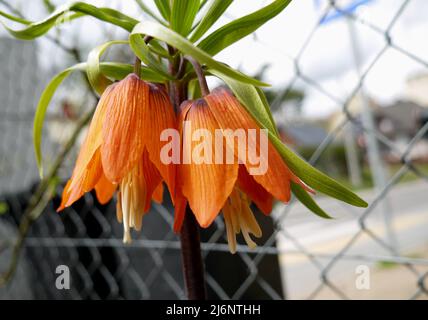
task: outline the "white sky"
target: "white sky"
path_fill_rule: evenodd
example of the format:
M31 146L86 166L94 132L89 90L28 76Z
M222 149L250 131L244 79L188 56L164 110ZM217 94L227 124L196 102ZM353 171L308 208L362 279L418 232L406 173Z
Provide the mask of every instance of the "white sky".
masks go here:
M300 49L322 14L322 8L316 8L313 0L294 0L284 12L258 30L256 40L251 35L220 53L216 58L251 75L258 71L263 64L271 65L264 79L275 87L282 88L289 83L294 74L293 58L297 56ZM356 85L358 80L350 42L349 26L344 18L318 28L306 49L300 57L300 67L303 74L320 84L327 91L343 101ZM426 68L393 49L389 49L369 73L365 83L365 90L374 98L383 103L388 103L404 95L406 78L420 72L427 72ZM411 0L395 26L391 31L393 42L426 61L428 60L428 0ZM360 8L357 12L358 16L381 29L385 29L405 0L373 0L370 4ZM363 68L369 64L386 43L383 36L360 24L356 24L355 29L362 60ZM324 116L340 107L327 96L299 80L296 84L307 92L303 110L310 116ZM100 34L96 23L84 18L84 24L77 33L70 25L62 28L87 48L96 45ZM226 23L232 18L240 17L270 2L262 0L235 0L227 12L226 17L219 21L214 28ZM89 0L88 3L113 7L122 6L126 12L137 18L141 18L133 0ZM45 63L52 63L52 56L44 55ZM31 10L30 16L43 17L35 10ZM53 1L57 3L64 3L67 1ZM343 0L344 4L351 0Z

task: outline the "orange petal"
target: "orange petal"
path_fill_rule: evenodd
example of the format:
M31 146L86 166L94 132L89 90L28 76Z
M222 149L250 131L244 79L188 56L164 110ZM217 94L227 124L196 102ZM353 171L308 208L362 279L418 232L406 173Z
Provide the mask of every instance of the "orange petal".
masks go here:
M103 173L95 186L96 195L97 199L101 204L105 204L109 202L113 196L117 188L117 185L111 183L106 177L104 173Z
M187 206L187 200L182 196L177 196L176 200L174 216L174 222L173 229L175 233L179 233L181 230L184 219Z
M87 192L91 191L95 186L101 177L102 175L102 171L101 158L99 148L93 156L93 157L88 164L86 169L79 178L73 176L67 183L64 189L62 197L62 201L60 206L56 211L61 211L66 207L70 206Z
M70 185L72 181L73 180L69 179L64 187L62 195L61 202L60 206L57 208L57 212L59 212L65 209L65 205L68 201L70 197Z
M117 84L113 84L106 88L98 103L87 134L85 139L81 147L73 172L73 176L77 179L81 177L87 166L100 146L102 142L102 126L108 106L112 103L112 96L111 94L116 85Z
M140 79L134 74L130 74L127 78L117 83L111 94L112 101L108 106L102 128L103 141L101 146L102 162L105 175L112 183L119 183L122 179L136 164L141 158L144 146L143 138L144 128L144 110L148 108L149 98L148 100L149 85Z
M170 164L165 164L160 157L162 148L167 142L160 140L162 132L166 129L171 129L176 130L176 119L173 107L165 90L160 86L151 84L149 91L149 100L150 102L145 114L145 134L144 139L150 158L150 159L159 171L163 179L166 183L170 192L172 198L174 201L175 185L176 165L172 163Z
M186 120L190 122L190 126L184 126L182 135L183 141L183 159L180 167L179 178L182 188L183 195L187 198L189 205L194 213L199 224L203 227L207 227L211 224L218 214L226 200L232 191L238 175L238 163L226 164L223 163L219 164L215 163L215 153L213 149L214 144L207 147L201 155L206 156L205 151L210 149L212 154L206 158L212 162L207 164L205 160L199 163L195 163L195 159L192 154L196 151L195 147L204 145L208 142L212 142L215 137L215 130L220 128L214 116L203 99L200 99L193 102L191 107L187 112ZM192 136L195 131L201 129L206 131L203 132L211 134L211 140L207 137L203 137L198 141L192 141ZM187 165L185 160L186 154L191 163Z
M267 215L272 211L273 199L272 195L263 188L260 184L255 181L253 177L249 174L244 165L239 165L238 181L238 185L239 189L249 196L249 197L257 206L263 213Z
M288 202L290 198L290 180L295 178L284 162L282 158L270 141L268 143L267 152L267 156L260 152L260 138L255 137L248 134L248 129L257 129L257 136L264 135L255 121L248 113L235 97L224 89L214 90L213 93L205 97L211 110L215 116L222 129L230 129L234 130L243 129L247 132L247 146L252 145L256 147L255 154L260 157L261 162L268 162L267 171L263 174L252 175L254 179L276 198L284 202ZM247 171L254 167L248 160L248 155L245 164Z
M160 204L163 202L163 196L164 190L163 185L161 182L156 188L153 193L152 199L156 202Z
M145 203L144 212L148 211L151 205L151 200L154 192L158 186L162 182L162 178L158 170L152 162L150 161L149 156L147 149L144 149L143 155L142 164L143 165L142 170L146 187L146 196Z

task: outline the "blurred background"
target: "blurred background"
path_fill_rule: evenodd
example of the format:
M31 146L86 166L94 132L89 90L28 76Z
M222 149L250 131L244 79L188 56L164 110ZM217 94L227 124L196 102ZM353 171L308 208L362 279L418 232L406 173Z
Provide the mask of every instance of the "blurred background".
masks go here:
M351 188L370 203L367 209L357 209L320 195L316 196L318 202L334 219L324 221L296 202L287 205L277 204L271 217L256 214L264 233L257 249L251 250L239 245L237 254L229 255L222 218L202 233L209 297L217 299L426 299L428 291L428 133L428 2L424 0L294 0L285 11L256 32L215 57L221 61L272 84L266 92L283 141L318 168ZM66 67L86 59L91 48L110 40L127 38L123 31L90 18L83 18L76 21L63 23L42 38L31 42L14 40L1 28L0 37L0 299L183 299L185 295L181 271L179 239L172 231L173 211L168 198L162 206L154 204L151 212L144 220L142 233L133 235L136 240L129 247L122 244L122 227L116 222L114 201L102 207L90 193L62 214L55 213L64 183L70 174L78 148L71 146L70 139L78 144L84 134L81 117L97 104L83 74L75 74L65 81L52 100L45 126L43 145L46 170L55 169L61 182L56 190L40 184L32 144L32 119L41 92L52 76ZM33 0L0 0L0 10L35 21L41 20L65 1ZM235 0L225 15L213 28L256 10L270 2ZM92 1L86 3L116 8L138 19L147 19L138 5L143 2L152 7L152 1ZM120 46L107 52L106 60L132 62L131 52ZM69 268L70 289L59 289L55 286L61 264ZM220 85L216 80L210 79L210 86ZM19 29L19 25L3 20L9 25ZM58 160L65 160L56 168Z

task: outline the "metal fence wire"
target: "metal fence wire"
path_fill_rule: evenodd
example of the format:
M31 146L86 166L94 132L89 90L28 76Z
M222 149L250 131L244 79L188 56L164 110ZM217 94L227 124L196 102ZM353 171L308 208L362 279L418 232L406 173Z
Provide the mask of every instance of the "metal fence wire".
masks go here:
M257 216L264 232L257 248L252 250L241 244L234 256L228 252L225 227L222 219L217 219L212 227L202 231L202 248L206 266L209 297L219 299L343 299L376 298L423 299L427 297L428 255L428 212L425 204L428 178L425 169L428 158L414 156L425 147L428 125L424 111L413 126L412 136L403 143L384 128L367 91L367 80L375 69L393 53L417 65L421 74L428 73L428 59L395 37L408 11L418 7L428 11L422 0L392 0L390 21L381 27L364 18L359 11L349 11L343 1L319 1L321 13L315 18L306 18L313 27L296 55L286 54L268 44L259 30L252 38L249 45L263 47L266 52L273 51L295 67L292 75L287 74L287 83L270 103L280 127L290 125L281 109L282 97L300 88L315 91L341 110L329 131L306 156L311 164L322 167L331 160L331 150L347 141L347 172L351 172L356 149L360 155L359 163L371 173L373 187L358 192L370 203L367 209L357 209L318 195L319 204L335 217L331 220L322 220L293 200L288 205L276 204L271 217ZM185 295L180 262L180 242L172 230L173 210L168 198L163 205L153 204L140 234L133 234L134 240L130 246L122 243L122 227L116 222L114 201L104 206L99 204L91 194L86 195L74 205L60 214L56 213L63 184L56 188L53 200L46 202L46 207L28 209L37 193L39 180L32 147L32 120L37 100L48 79L61 68L86 59L88 44L79 42L79 33L90 30L106 40L124 36L113 27L93 28L91 23L72 29L66 25L33 42L20 42L5 35L0 39L0 96L1 100L0 121L0 270L3 274L0 298L73 299L184 299ZM355 81L352 90L343 94L324 86L314 75L306 72L305 55L318 55L311 47L319 31L330 17L340 13L349 25L349 53L355 66ZM45 126L43 146L46 162L52 164L78 125L80 116L96 103L82 77L76 73L56 96ZM22 1L0 1L1 9L33 19L33 14L45 16L43 9L25 8ZM377 51L363 62L359 49L369 32L378 35ZM65 180L70 173L77 150L76 146L67 155L57 174ZM69 268L70 288L63 290L56 285L60 265ZM398 108L402 117L411 112L409 104L401 103ZM117 51L110 53L124 60L130 53ZM124 2L110 1L109 5L125 9ZM391 174L386 167L386 162L395 164ZM35 2L35 8L42 8L43 1ZM14 276L9 280L8 270L14 270ZM384 70L393 77L395 70ZM360 106L357 112L353 108L354 103ZM333 50L330 59L336 59ZM50 50L48 58L42 56Z

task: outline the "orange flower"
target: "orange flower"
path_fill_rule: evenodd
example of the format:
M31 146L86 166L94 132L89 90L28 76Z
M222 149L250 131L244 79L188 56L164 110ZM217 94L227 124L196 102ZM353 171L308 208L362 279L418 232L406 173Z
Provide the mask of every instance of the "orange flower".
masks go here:
M249 235L250 233L257 237L261 237L261 230L250 208L251 201L265 214L269 214L272 209L273 197L285 203L290 200L290 181L295 182L307 188L289 169L278 152L268 140L265 132L261 130L255 121L241 105L237 99L224 89L218 89L201 99L184 102L181 107L179 122L179 128L182 138L183 152L182 159L190 155L195 156L200 150L201 157L209 161L201 161L182 163L179 167L177 179L178 192L174 230L179 231L184 217L184 211L186 200L194 213L199 224L206 228L211 224L221 210L225 220L229 245L231 252L236 252L236 234L242 232L247 244L251 247L255 246ZM207 151L200 139L195 139L195 134L201 139L201 130L210 132L210 136L219 136L227 142L219 148L217 139L215 152L207 155ZM259 156L260 164L266 164L265 172L253 173L254 165L249 156L252 151ZM242 130L247 144L243 146L236 138ZM223 157L226 152L233 153L233 161L228 161ZM259 133L260 139L251 134L252 130ZM223 155L217 158L219 154L218 150L223 150ZM236 134L231 140L230 133ZM263 141L267 147L263 150ZM213 144L208 142L209 147Z
M117 216L119 221L123 221L124 227L124 242L130 242L130 228L140 229L143 216L150 208L152 198L156 201L162 201L163 186L161 181L165 181L171 194L174 195L175 185L175 166L163 164L160 159L160 153L162 146L159 139L161 132L165 129L175 127L175 115L168 96L162 87L147 83L134 74L130 74L127 78L108 87L100 99L86 137L79 154L72 176L65 186L59 211L71 205L85 193L95 188L96 195L100 203L107 203L118 188Z

